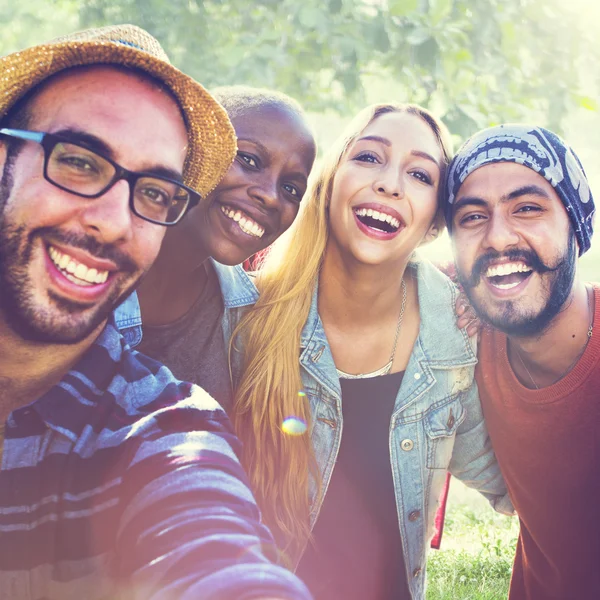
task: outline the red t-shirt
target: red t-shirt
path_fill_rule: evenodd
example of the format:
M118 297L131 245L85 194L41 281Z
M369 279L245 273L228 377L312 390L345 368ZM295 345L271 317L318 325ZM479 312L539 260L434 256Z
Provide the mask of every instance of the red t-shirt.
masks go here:
M570 372L557 383L539 390L530 390L521 385L513 373L507 358L506 336L498 331L484 330L481 343L476 377L488 430L511 498L520 519L521 530L518 542L509 596L510 600L600 600L600 288L595 287L595 329L582 356Z

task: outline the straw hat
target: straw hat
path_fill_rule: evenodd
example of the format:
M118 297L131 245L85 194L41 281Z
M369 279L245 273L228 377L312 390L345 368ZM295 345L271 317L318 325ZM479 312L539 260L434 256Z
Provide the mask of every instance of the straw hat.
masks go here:
M141 28L131 25L118 25L82 31L33 47L0 58L0 120L20 97L53 74L79 65L114 64L140 69L163 82L173 93L178 100L186 121L188 136L188 151L184 168L184 183L204 196L216 186L228 169L235 155L236 149L235 133L225 111L201 85L171 65L167 56L157 40Z

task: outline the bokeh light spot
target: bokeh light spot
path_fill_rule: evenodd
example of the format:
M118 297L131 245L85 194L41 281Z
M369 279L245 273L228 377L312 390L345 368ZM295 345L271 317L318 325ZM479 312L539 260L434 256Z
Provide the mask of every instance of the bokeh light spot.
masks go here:
M284 419L282 425L282 430L285 434L293 436L297 436L302 435L307 432L307 427L306 422L302 419L298 417L291 416Z

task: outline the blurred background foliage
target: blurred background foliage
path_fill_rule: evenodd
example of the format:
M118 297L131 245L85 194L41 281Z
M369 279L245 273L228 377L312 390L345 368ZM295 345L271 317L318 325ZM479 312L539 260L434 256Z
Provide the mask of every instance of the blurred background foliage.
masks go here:
M424 105L443 118L453 133L461 138L482 127L504 121L534 121L562 132L565 117L576 107L598 111L598 102L590 92L600 86L600 37L575 8L578 0L353 0L109 0L0 0L0 21L6 24L0 44L0 55L80 28L127 22L141 25L161 41L174 64L209 87L239 83L276 88L295 97L311 112L350 114L372 101L411 101Z
M600 83L600 2L596 0L347 0L26 0L0 0L0 22L5 24L0 42L0 55L83 28L130 22L145 28L161 41L174 64L210 88L222 85L243 84L274 88L294 96L307 110L321 150L328 148L352 115L367 104L377 102L415 102L425 106L444 120L453 134L455 144L481 128L502 122L519 121L545 126L562 134L577 151L586 169L597 203L600 192ZM600 241L579 261L582 278L600 282ZM423 253L434 261L446 261L451 252L447 234L425 248Z

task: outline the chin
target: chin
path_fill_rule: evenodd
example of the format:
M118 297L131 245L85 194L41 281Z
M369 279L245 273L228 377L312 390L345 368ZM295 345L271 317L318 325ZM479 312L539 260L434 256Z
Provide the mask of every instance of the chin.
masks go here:
M534 337L542 335L557 312L556 308L550 302L541 307L525 306L517 300L506 300L499 304L488 298L474 296L467 294L476 312L483 321L507 335L513 337Z
M265 250L262 247L255 250L249 251L247 248L243 249L237 246L231 245L233 246L221 247L210 253L210 257L218 263L228 266L233 266L241 264L252 257L256 254Z
M96 331L99 326L107 320L111 310L95 310L91 315L85 315L75 311L71 313L67 311L45 310L28 306L18 313L12 313L9 323L11 328L18 336L27 341L46 344L61 344L68 345L80 343Z
M234 266L242 263L248 258L253 255L247 256L244 252L234 256L230 253L225 254L223 253L215 253L211 254L211 258L217 262L223 265L228 266Z

